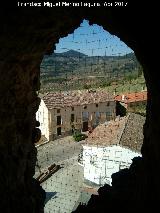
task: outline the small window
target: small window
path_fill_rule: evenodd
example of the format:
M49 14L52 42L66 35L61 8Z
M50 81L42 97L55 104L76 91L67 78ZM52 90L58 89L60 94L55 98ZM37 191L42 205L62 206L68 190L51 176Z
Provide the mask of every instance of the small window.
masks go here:
M83 120L88 120L89 118L89 112L84 111L83 113L82 111L82 120L85 121Z
M60 113L60 109L57 109L57 113Z
M74 122L74 114L71 114L71 122Z
M96 104L96 107L98 107L98 104Z
M61 125L61 116L57 116L57 125Z
M113 115L112 114L112 111L108 111L105 113L109 116Z
M106 119L111 117L112 116L112 112L111 111L107 111L109 112L106 112Z
M57 136L60 136L61 134L61 127L58 127L57 130Z
M87 106L82 107L85 109L87 109Z
M111 103L107 102L107 106L110 106L110 104Z
M96 118L100 118L100 112L96 112L95 115Z
M72 111L74 111L74 107L72 107Z

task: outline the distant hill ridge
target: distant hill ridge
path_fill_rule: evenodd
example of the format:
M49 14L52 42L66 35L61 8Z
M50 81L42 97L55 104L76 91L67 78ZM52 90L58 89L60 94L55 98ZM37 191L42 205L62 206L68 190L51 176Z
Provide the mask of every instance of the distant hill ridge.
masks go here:
M61 57L96 57L105 58L103 57L108 58L117 58L121 57L124 58L122 57L129 58L136 58L134 54L135 53L129 53L125 55L117 56L112 56L114 55L110 56L97 56L99 55L95 56L89 56L85 54L75 50L70 49L72 50L65 51L67 52L57 53L52 53L52 54L48 56L48 55L45 56L46 58L58 56Z
M120 75L124 75L124 73L133 73L138 70L140 66L133 52L122 56L89 56L80 52L74 50L70 50L62 53L54 53L48 56L44 56L44 58L41 64L41 75L46 76L61 76L65 77L65 75L71 73L69 74L80 75L96 75L94 76L102 75L100 76L105 75L108 73L112 74L119 73Z
M59 56L64 57L62 56L69 57L84 57L88 56L80 52L74 50L70 50L62 53L53 53L53 56Z

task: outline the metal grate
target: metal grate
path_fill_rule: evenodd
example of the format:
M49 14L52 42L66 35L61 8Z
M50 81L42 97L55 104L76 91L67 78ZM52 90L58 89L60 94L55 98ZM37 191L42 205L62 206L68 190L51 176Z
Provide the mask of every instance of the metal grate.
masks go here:
M60 39L59 44L57 44L55 53L49 56L45 55L41 65L41 97L46 96L46 93L51 93L46 97L52 97L52 102L47 104L50 108L45 107L45 99L41 107L37 113L37 117L42 125L40 126L43 137L47 138L46 131L50 137L47 141L41 140L37 145L38 153L35 177L37 177L42 173L46 174L48 178L44 177L45 181L41 183L46 192L46 196L45 213L51 212L70 213L80 203L87 203L92 193L96 193L98 188L106 183L111 185L111 174L130 165L133 157L140 156L139 152L143 139L143 125L145 121L145 110L147 99L147 91L143 74L142 68L138 62L132 50L129 48L115 36L110 34L104 30L102 26L94 25L90 26L85 19L79 28L65 38ZM101 95L106 93L112 95L112 101L108 99L102 103L97 103L96 100L102 100L95 97L99 90ZM61 135L57 137L55 130L57 129L56 120L57 116L61 116L63 122L57 127L61 128ZM51 176L48 167L53 164L59 165L58 169L52 171ZM52 108L52 103L57 101L51 95L58 98L57 108ZM87 121L83 122L83 113L87 113ZM80 100L84 97L88 97L89 102ZM72 102L73 98L83 104L76 105L76 101ZM74 97L69 96L71 90L74 90ZM66 104L69 99L69 105L63 106L63 99ZM78 89L79 99L75 98ZM71 123L71 114L75 116ZM77 142L81 136L84 140ZM82 128L88 131L82 133ZM83 96L81 92L87 93ZM39 113L43 109L43 113ZM45 118L40 117L45 116Z

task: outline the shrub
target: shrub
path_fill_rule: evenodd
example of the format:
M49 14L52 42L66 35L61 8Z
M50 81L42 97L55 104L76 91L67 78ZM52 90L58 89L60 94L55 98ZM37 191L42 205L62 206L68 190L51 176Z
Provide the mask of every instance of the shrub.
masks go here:
M87 135L80 133L75 133L73 136L74 140L78 142L82 140L85 140L86 137L87 139Z

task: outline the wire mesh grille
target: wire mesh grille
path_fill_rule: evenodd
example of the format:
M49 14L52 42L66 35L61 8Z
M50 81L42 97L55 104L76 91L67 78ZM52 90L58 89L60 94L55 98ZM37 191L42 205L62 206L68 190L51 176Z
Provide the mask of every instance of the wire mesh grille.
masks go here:
M100 26L96 25L90 26L85 19L79 28L65 38L59 40L59 44L56 45L56 51L49 56L45 56L41 64L41 85L40 96L44 102L40 107L37 113L37 118L40 122L40 126L42 134L42 138L37 144L38 153L35 177L41 182L42 186L46 191L46 195L45 212L70 213L81 203L87 203L92 193L96 194L99 187L105 184L111 184L111 174L125 168L130 166L133 157L140 156L140 150L143 139L143 125L145 121L145 110L147 99L147 92L142 68L138 62L132 50L129 48L115 36L110 34ZM95 94L100 94L99 96L106 94L110 94L112 98L102 102L95 102L100 99L95 98ZM44 99L47 94L56 94L48 106L50 99ZM74 95L69 99L70 94L69 91L74 91ZM78 106L74 101L77 92ZM83 97L87 97L86 102L82 101ZM59 123L55 123L57 118L59 118ZM57 104L53 106L53 102ZM52 168L47 168L52 165Z

